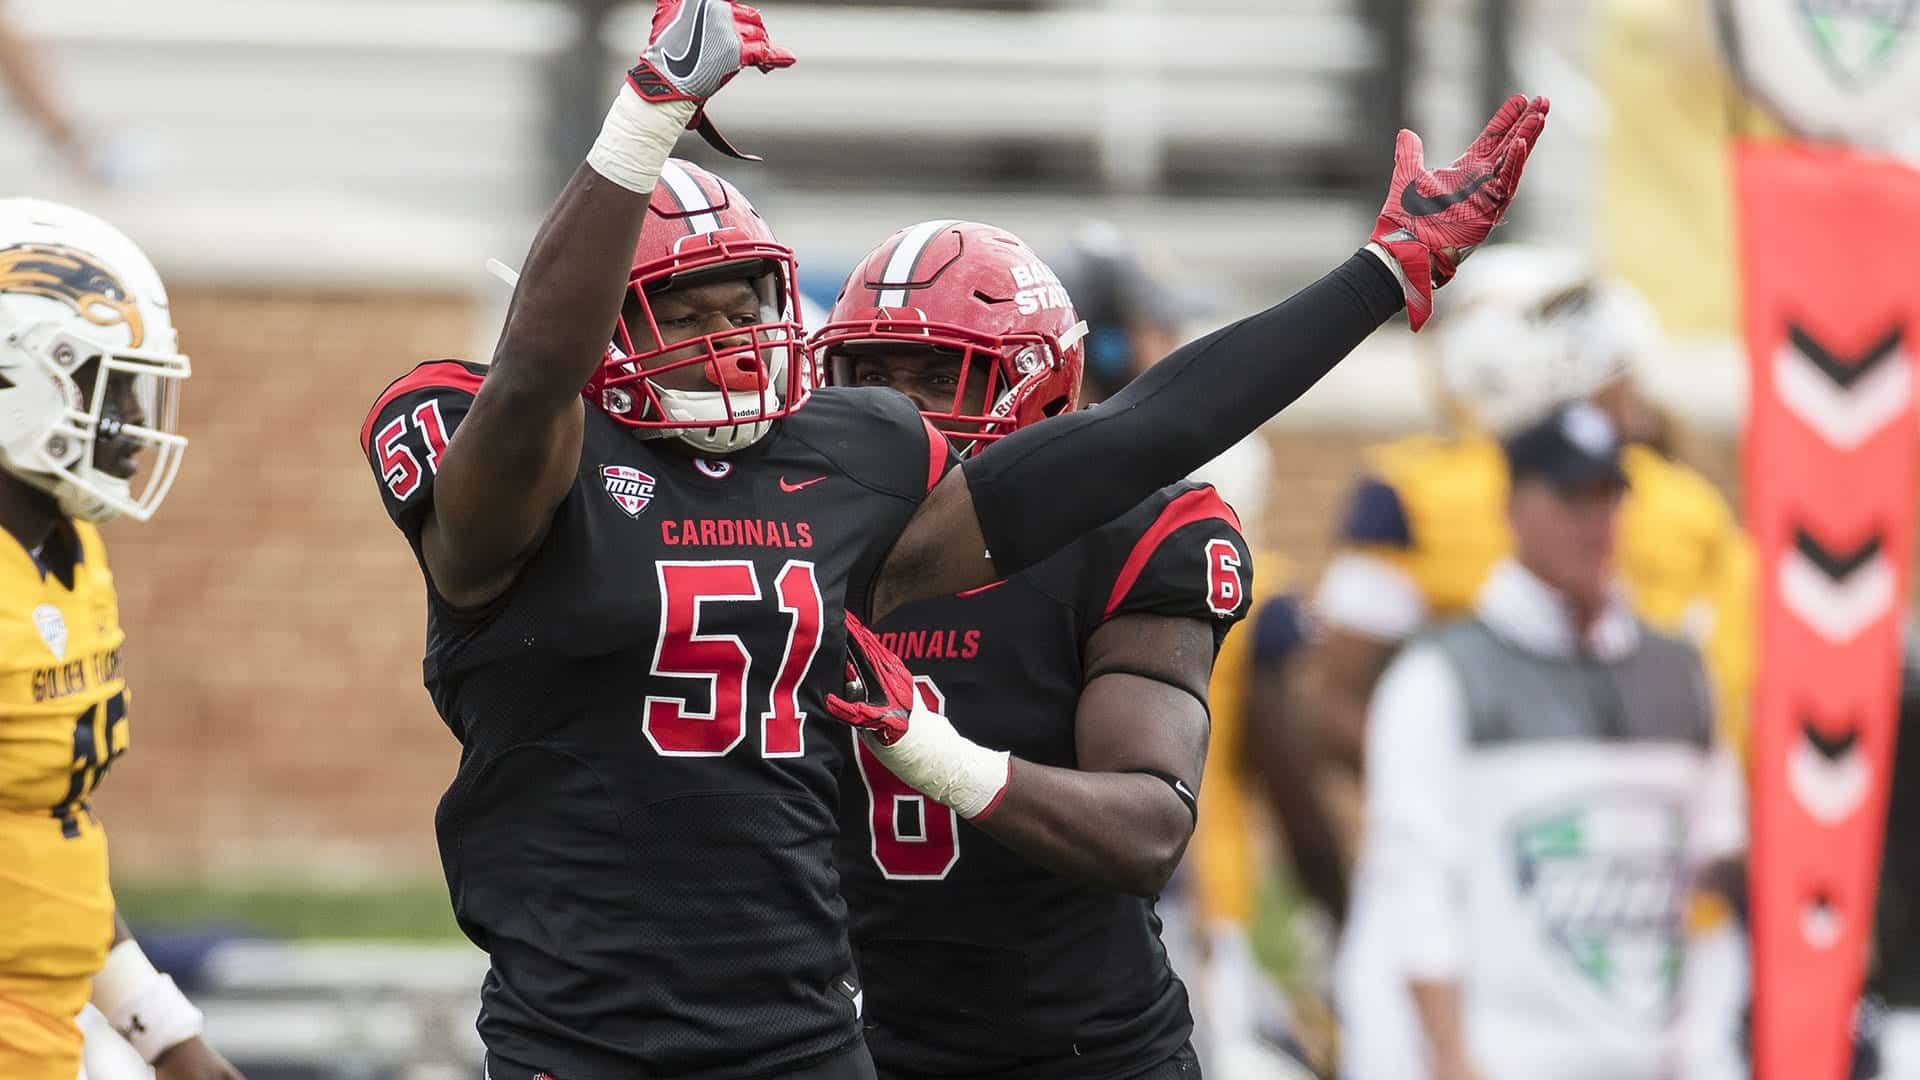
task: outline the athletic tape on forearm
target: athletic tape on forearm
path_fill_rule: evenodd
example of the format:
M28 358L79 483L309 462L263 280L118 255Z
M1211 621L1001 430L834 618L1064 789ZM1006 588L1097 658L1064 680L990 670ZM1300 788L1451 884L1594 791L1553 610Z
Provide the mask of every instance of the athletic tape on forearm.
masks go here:
M962 465L974 507L996 571L1004 577L1037 563L1079 535L1115 517L1219 455L1302 395L1404 304L1400 284L1374 255L1358 252L1343 265L1280 304L1179 348L1103 405L1027 427L997 442Z
M868 737L865 744L896 777L934 800L953 808L962 818L973 819L995 806L1009 781L1010 753L990 750L960 735L947 718L926 708L916 697L906 733L890 746Z
M204 1028L204 1016L177 987L171 977L156 970L135 940L124 941L112 948L101 971L94 977L90 1001L150 1065L172 1047L200 1035Z
M586 158L587 164L603 177L638 194L650 194L657 181L662 167L698 107L694 101L647 102L628 84L623 84L603 123L603 128Z

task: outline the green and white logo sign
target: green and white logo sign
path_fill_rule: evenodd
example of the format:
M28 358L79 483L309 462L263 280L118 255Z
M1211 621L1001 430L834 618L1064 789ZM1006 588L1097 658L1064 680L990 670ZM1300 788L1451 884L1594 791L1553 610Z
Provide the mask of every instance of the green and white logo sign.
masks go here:
M1672 1017L1681 970L1685 891L1683 810L1678 804L1643 792L1622 792L1583 798L1527 818L1513 831L1512 846L1517 892L1558 958L1572 997L1598 1001L1642 1024L1662 1024Z
M1831 67L1836 78L1855 88L1882 74L1903 49L1910 48L1915 34L1916 11L1920 11L1920 0L1799 0L1805 24L1825 62Z
M1727 52L1743 85L1800 136L1883 150L1908 135L1918 122L1914 104L1920 101L1920 0L1716 0Z

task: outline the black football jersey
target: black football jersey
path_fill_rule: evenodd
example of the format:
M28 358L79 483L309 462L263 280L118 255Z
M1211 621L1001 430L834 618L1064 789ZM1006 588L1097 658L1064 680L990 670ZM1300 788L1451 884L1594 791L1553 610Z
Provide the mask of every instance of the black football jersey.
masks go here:
M462 930L491 957L478 1028L493 1054L571 1080L757 1076L783 1072L857 1040L857 993L833 859L839 774L849 742L822 702L843 681L844 610L862 613L871 580L907 520L951 462L949 447L902 396L890 391L826 389L750 448L719 458L697 458L676 441L645 440L589 407L578 475L539 547L506 594L479 611L456 611L429 590L425 686L463 751L435 819L444 871ZM418 551L439 458L467 411L485 368L447 360L423 365L386 389L361 434L390 515Z
M1110 1078L1130 1076L1177 1053L1193 1027L1185 989L1168 964L1153 901L1076 881L1034 864L893 777L857 740L842 734L853 752L843 782L839 863L866 1000L867 1043L883 1076ZM1150 613L1208 620L1218 641L1246 612L1253 564L1232 512L1210 487L1183 483L1167 489L1040 564L999 584L956 597L909 604L874 629L915 674L920 692L968 738L1041 765L1076 768L1075 711L1084 681L1083 654L1090 636L1109 616Z

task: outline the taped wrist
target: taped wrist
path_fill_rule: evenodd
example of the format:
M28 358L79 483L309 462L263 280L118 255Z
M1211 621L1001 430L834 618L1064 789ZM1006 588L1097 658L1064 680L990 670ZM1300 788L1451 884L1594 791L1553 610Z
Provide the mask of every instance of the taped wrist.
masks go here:
M866 745L896 777L931 798L953 809L969 821L988 813L998 804L1010 776L1010 753L985 748L959 734L946 717L927 708L916 697L905 734L888 746L870 733L861 732Z
M1040 561L1076 537L1117 516L1216 457L1294 401L1404 305L1401 285L1376 256L1362 252L1281 304L1180 347L1103 405L1032 425L994 443L961 465L996 572L1005 577Z
M102 970L94 976L91 1001L149 1065L175 1046L203 1034L204 1016L177 987L171 977L157 971L136 942L128 939L113 947Z
M638 94L629 82L622 86L605 119L602 129L585 161L599 176L638 194L647 195L653 190L663 165L697 109L699 103L689 100L650 102Z

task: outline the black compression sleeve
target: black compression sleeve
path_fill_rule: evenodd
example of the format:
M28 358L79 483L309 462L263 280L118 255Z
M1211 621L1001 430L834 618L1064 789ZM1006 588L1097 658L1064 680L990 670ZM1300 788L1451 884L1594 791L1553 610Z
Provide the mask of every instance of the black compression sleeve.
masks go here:
M1043 559L1076 537L1113 518L1217 456L1301 396L1404 304L1400 285L1379 259L1363 251L1286 301L1179 348L1101 406L1031 426L996 442L962 466L995 571L1006 577Z

